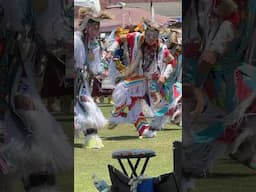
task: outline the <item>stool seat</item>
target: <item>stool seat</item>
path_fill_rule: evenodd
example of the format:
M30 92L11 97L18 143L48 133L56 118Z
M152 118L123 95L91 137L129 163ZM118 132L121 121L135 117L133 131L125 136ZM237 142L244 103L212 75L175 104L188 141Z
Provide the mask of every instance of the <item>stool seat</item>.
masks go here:
M119 159L136 158L143 158L152 157L156 156L155 152L153 150L143 149L129 149L125 150L121 150L115 151L112 153L112 158L115 159Z
M131 179L133 176L143 175L148 163L149 159L152 157L156 156L155 152L153 150L143 149L127 149L123 150L113 151L112 156L113 159L117 159L124 173L124 174L128 176L128 174L122 162L123 159L126 159L132 172L131 177L130 175ZM139 165L141 159L145 159L145 161L144 163L141 171L140 174L137 174L137 171L136 171ZM130 159L136 159L136 163L134 165Z

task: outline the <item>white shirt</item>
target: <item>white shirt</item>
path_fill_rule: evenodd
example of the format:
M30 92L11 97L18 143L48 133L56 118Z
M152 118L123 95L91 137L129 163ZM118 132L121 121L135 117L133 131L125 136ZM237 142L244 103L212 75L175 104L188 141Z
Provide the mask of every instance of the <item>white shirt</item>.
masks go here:
M76 31L74 34L74 51L75 67L77 69L83 69L86 62L86 56L84 44L82 40L82 36L81 32Z

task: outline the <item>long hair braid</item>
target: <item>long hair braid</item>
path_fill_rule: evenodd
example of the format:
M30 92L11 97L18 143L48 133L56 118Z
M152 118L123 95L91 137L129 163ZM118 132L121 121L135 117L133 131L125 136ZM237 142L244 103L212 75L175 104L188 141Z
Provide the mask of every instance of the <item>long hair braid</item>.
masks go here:
M142 50L142 65L146 64L145 63L145 50L146 46L145 39L141 46ZM156 61L158 61L159 49L159 43L157 43L156 48L156 52L155 57L156 55Z

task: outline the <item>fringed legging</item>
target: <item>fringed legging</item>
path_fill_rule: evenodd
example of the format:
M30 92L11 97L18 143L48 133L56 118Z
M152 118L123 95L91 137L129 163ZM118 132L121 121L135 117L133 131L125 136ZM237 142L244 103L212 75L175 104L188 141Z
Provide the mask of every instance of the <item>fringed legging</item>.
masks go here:
M115 108L112 113L112 121L115 123L120 123L119 119L120 117L122 122L130 123L134 124L134 125L138 132L140 136L142 135L144 131L150 129L150 126L143 112L142 103L145 98L147 87L145 79L141 78L134 78L120 83L116 88L113 94L113 99L115 104ZM126 108L128 108L128 113L124 113Z
M139 98L133 98L132 104L128 106L127 105L123 105L116 108L114 110L111 114L115 117L125 117L123 118L129 117L129 119L132 119L132 123L133 123L140 136L142 135L144 131L150 129L150 127L149 123L146 118L142 110L142 100L145 98L141 98L137 97ZM128 113L126 113L124 112L126 107L128 107Z

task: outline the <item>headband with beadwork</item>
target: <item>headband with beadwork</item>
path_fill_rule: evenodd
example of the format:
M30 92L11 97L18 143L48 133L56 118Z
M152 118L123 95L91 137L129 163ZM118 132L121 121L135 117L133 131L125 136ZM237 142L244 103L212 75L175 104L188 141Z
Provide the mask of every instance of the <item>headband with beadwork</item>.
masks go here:
M144 30L146 31L150 31L148 30L152 31L156 31L159 32L159 26L156 24L148 20L144 20L143 24L144 26Z

